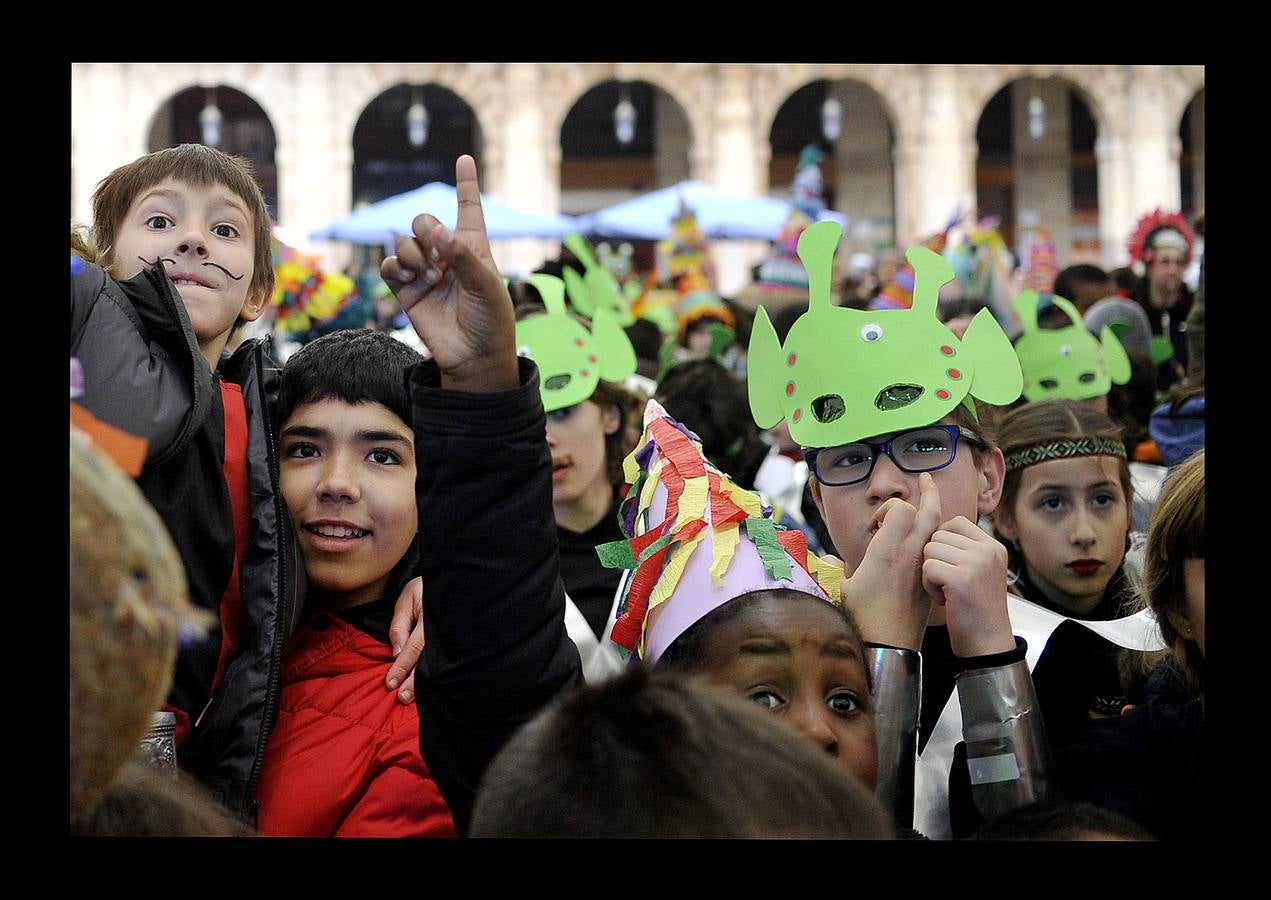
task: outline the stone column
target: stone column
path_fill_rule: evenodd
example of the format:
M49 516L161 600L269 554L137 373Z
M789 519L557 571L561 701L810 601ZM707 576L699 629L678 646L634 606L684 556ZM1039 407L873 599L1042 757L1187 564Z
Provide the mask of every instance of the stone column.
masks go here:
M512 206L529 212L554 213L560 211L559 166L559 145L554 156L548 150L553 140L544 120L540 98L542 83L539 65L510 63L502 66L503 78L500 116L481 116L482 122L498 122L495 133L483 135L485 159L483 192ZM559 252L559 241L526 238L493 242L492 250L496 263L504 274L525 277L547 258ZM490 102L479 98L478 103Z
M903 122L896 143L896 243L901 249L942 229L956 209L967 211L975 207L975 147L973 127L968 127L960 110L956 70L950 66L929 66L922 71L920 120Z
M709 132L712 138L711 157L713 163L712 171L702 173L701 177L724 190L746 195L763 196L766 192L767 158L761 160L761 150L768 147L766 134L760 135L749 90L754 67L743 65L720 65L715 68L715 90L714 119ZM751 268L767 256L768 243L760 241L716 241L711 244L710 253L715 269L715 287L722 296L732 296L751 282Z
M127 65L114 63L75 64L72 68L72 140L73 144L72 189L72 218L80 224L91 225L91 195L97 183L115 168L137 157L131 142L131 130L120 123L120 110L127 108Z
M346 129L333 127L333 123L344 121L344 117L335 115L332 107L335 72L330 64L296 63L290 65L289 77L278 87L290 94L290 108L286 120L275 124L279 199L279 224L303 237L346 214L351 205L351 134ZM342 243L323 243L324 263L333 269L342 269L350 259L350 248Z
M847 215L849 220L842 251L847 253L864 252L874 255L878 242L893 242L895 222L891 125L880 100L870 86L854 81L831 82L831 90L842 107L842 131L836 143L835 154L838 170L835 209Z
M1177 211L1181 203L1179 160L1181 149L1177 121L1167 121L1161 66L1134 66L1128 68L1124 91L1124 115L1109 122L1109 133L1096 140L1096 153L1099 163L1100 230L1104 267L1128 265L1127 240L1140 216L1159 206L1166 211Z
M655 189L673 185L690 177L690 157L693 141L692 125L688 123L685 112L672 97L655 87L653 91L653 106Z
M1045 227L1050 233L1055 244L1058 266L1065 267L1071 255L1072 233L1072 201L1069 90L1064 82L1056 78L1041 79L1025 78L1012 83L1012 134L1015 187L1015 231L1013 243L1024 265L1037 227ZM1035 98L1042 103L1042 133L1034 138L1031 129L1033 119L1030 107Z

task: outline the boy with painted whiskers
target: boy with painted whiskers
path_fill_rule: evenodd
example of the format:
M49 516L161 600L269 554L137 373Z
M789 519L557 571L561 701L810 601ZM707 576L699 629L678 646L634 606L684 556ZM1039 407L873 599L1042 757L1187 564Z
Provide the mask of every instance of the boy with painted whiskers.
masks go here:
M279 488L273 415L279 377L265 338L234 343L238 327L261 316L273 288L270 216L247 161L201 145L182 145L146 155L111 172L94 190L91 240L73 232L70 354L80 362L84 388L78 402L91 417L144 440L147 449L135 478L173 537L185 569L193 604L219 617L208 638L181 648L167 706L176 713L180 764L201 778L226 805L249 820L256 811L254 791L266 742L276 711L282 648L295 626L304 592L303 569Z
M957 681L975 809L984 820L1047 794L1048 752L1024 655L1026 644L1014 636L1006 599L1006 555L1003 547L975 524L998 504L1004 473L1003 457L982 432L971 410L972 398L1003 406L1020 395L1021 371L1008 339L987 311L980 312L960 341L936 320L937 289L954 276L946 260L920 247L907 254L918 275L911 310L860 311L832 308L829 298L830 269L841 231L835 223L817 223L803 234L798 248L810 278L810 307L781 344L762 310L757 316L750 346L749 394L757 425L768 428L785 418L795 439L806 448L815 500L845 565L844 603L853 610L865 640L876 647L875 666L897 665L916 673L922 649L922 739L926 738ZM912 771L914 746L899 739L908 729L879 729L880 756L897 773ZM915 726L919 718L919 679L913 678L893 699L894 715ZM879 786L903 823L913 807L905 774L892 786ZM933 837L949 833L923 818L920 799L918 828Z

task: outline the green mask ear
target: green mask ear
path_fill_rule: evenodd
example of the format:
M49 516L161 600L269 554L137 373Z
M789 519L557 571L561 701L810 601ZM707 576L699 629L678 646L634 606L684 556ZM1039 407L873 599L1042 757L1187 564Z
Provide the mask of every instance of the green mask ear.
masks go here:
M916 245L908 248L906 258L915 271L915 286L911 309L923 316L936 317L940 288L954 279L955 275L952 267L944 257L925 247Z
M548 314L565 316L566 312L564 293L565 286L560 279L546 274L539 273L530 275L528 280L538 291Z
M1023 385L1023 376L1018 357L1013 346L988 309L982 309L973 319L963 335L962 346L975 361L974 377L969 393L983 402L994 405L1005 406L1015 401L1020 395Z
M1041 299L1036 291L1028 290L1020 293L1014 297L1012 303L1019 318L1023 332L1035 331L1038 327L1038 305Z
M814 315L823 310L831 309L831 284L832 262L842 234L842 225L833 221L817 222L806 228L799 237L797 251L807 273L809 282L809 312Z
M747 360L747 389L752 416L757 425L763 429L772 428L784 418L778 392L783 381L780 370L782 349L780 341L764 307L760 306L757 310L752 327Z
M1104 360L1109 376L1114 384L1124 384L1128 382L1131 376L1131 363L1123 346L1112 327L1105 325L1100 331L1100 341Z
M628 337L606 308L598 307L592 320L592 337L595 342L596 353L599 358L598 367L601 378L608 381L621 381L636 371L637 365L636 355Z
M595 306L582 276L569 266L562 266L562 274L565 290L571 303L579 313L589 318L594 314Z

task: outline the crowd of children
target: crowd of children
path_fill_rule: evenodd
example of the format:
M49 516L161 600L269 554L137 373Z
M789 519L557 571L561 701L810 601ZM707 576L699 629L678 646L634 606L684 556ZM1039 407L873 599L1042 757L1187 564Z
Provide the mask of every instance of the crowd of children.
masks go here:
M1014 299L941 300L958 273L940 240L911 248L873 297L834 287L841 225L795 217L782 242L782 293L748 311L715 295L699 249L668 245L680 305L621 288L579 236L566 242L581 265L509 286L490 255L473 158L456 161L459 219L453 231L423 210L380 271L425 353L373 329L332 331L275 365L266 338L239 339L274 294L269 217L246 163L198 144L154 152L109 174L95 193L92 232L71 228L72 523L72 665L77 672L131 668L116 693L72 691L71 830L79 834L256 834L268 836L1035 838L1197 836L1205 824L1203 370L1186 342L1203 334L1203 301L1177 285L1194 240L1182 218L1154 214L1133 238L1147 275L1131 297L1062 297L1058 287L1092 284L1090 273L1035 266ZM161 708L176 716L177 780L156 779L130 757L150 716ZM666 338L656 360L638 359L632 311L643 303Z

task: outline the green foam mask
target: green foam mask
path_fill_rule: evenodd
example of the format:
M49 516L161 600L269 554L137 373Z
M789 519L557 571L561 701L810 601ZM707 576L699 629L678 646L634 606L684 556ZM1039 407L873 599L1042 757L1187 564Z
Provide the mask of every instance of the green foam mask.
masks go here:
M535 273L527 279L537 289L545 304L546 313L528 317L516 324L517 353L534 360L540 371L540 389L545 411L549 412L576 404L591 397L600 379L619 382L636 371L636 357L629 338L604 306L595 310L591 331L567 313L564 296L565 286L559 277Z
M584 266L585 274L581 276L568 266L563 267L563 277L568 298L578 312L590 319L594 319L597 308L605 308L616 322L622 327L630 326L635 320L627 301L612 273L600 263L590 245L582 235L574 233L565 237L563 242Z
M1107 395L1113 383L1124 384L1130 379L1132 365L1112 325L1104 325L1098 339L1088 330L1076 308L1065 298L1052 296L1053 304L1067 315L1070 324L1060 328L1039 328L1038 323L1039 294L1034 291L1023 291L1013 299L1013 305L1019 316L1023 330L1014 344L1024 378L1023 393L1027 401L1034 402L1057 399L1086 400Z
M830 291L832 263L842 233L841 225L830 221L812 224L800 237L797 251L809 276L809 308L794 324L782 345L763 307L757 310L748 353L748 390L752 414L760 428L771 428L785 418L793 439L806 448L832 447L883 434L934 424L963 403L973 410L972 396L988 404L1007 405L1019 397L1022 381L1019 364L1008 338L987 308L976 315L961 340L937 318L938 289L955 277L950 264L941 256L922 246L910 246L905 257L916 272L912 308L889 310L857 310L832 306Z

